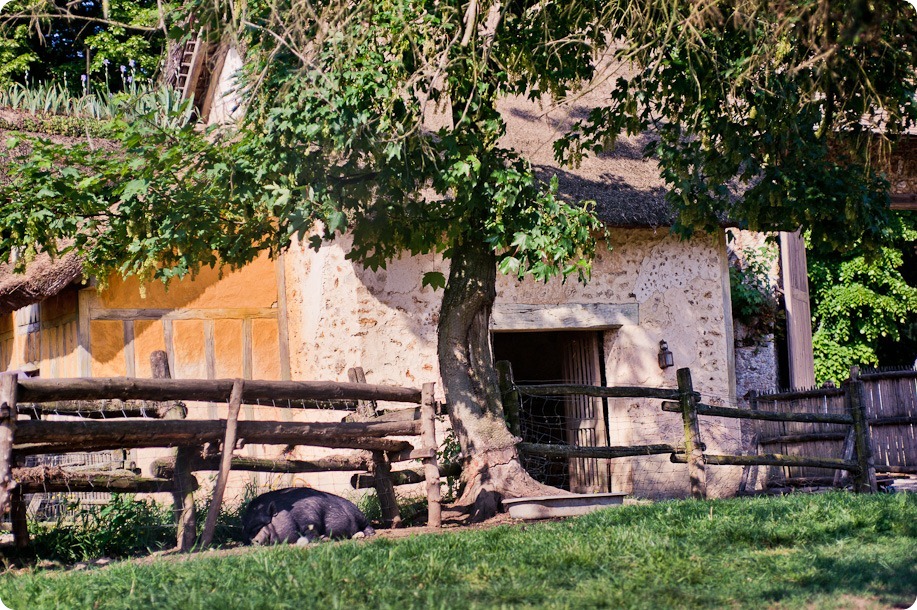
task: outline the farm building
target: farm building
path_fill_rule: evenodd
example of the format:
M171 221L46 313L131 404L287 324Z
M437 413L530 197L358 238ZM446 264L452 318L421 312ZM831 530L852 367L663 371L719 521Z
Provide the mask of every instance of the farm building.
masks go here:
M448 262L434 256L394 259L385 270L371 271L345 259L349 241L345 235L315 251L297 242L277 261L262 257L238 271L205 269L192 280L143 287L131 278L112 277L103 291L81 275L79 260L71 256L56 261L39 255L21 277L4 268L0 280L0 368L46 377L150 377L150 353L164 349L175 378L346 380L349 367L362 367L371 383L415 386L438 379L436 332L441 293L421 285L424 272L448 272ZM797 235L780 234L780 256L771 269L786 298L789 347L782 356L767 337L749 343L740 331L738 345L730 298L729 263L747 246L760 247L764 236L733 230L738 239L729 244L726 230L682 240L670 232L674 217L664 201L665 188L654 162L643 158L641 139L622 140L613 152L586 159L577 169L559 168L554 161L552 144L585 109L600 103L604 91L599 87L570 104L556 108L520 99L506 99L501 109L507 122L506 144L525 154L545 177L558 176L562 196L597 201L597 213L610 229L610 240L599 249L589 285L554 280L545 284L500 277L492 322L494 358L511 361L516 384L561 381L598 385L676 387L675 369L688 366L705 404L737 405L748 389L775 387L779 361L786 368L790 386L813 385L804 249ZM662 412L642 399L591 399L567 402L523 399L524 440L597 446L641 444L679 436L682 424L679 414ZM670 463L666 455L625 459L531 464L542 480L578 491L621 491L647 497L686 495L689 486L683 465ZM208 59L217 78L197 83L210 119L223 121L239 110L225 96L240 58L228 51ZM744 450L739 423L709 425L701 431L710 451L733 454ZM723 467L708 475L708 493L728 496L736 491L740 468ZM300 475L305 482L341 492L347 484L338 475ZM341 412L285 411L270 418L340 420ZM205 403L191 408L191 418L215 418L225 406ZM242 419L267 418L271 406L243 409ZM276 455L279 447L246 446L249 455ZM660 353L669 350L675 366L660 367Z

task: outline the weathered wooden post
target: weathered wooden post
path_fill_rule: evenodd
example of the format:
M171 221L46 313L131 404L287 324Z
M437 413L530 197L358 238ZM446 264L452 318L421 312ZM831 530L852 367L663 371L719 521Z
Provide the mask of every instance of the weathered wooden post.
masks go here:
M243 384L242 379L234 379L229 401L227 424L223 446L221 463L201 538L201 546L205 547L211 544L220 510L231 466L233 451L235 447L238 417L242 402Z
M696 407L696 402L690 370L686 367L677 370L677 378L679 393L679 402L681 407L685 440L685 449L692 497L703 500L706 496L706 479L705 464L699 430Z
M384 451L374 449L372 456L371 472L374 478L374 485L380 505L380 509L383 523L386 527L397 528L401 526L402 522L392 479L390 463Z
M25 549L29 544L27 505L25 501L25 494L22 486L18 485L13 491L11 497L11 507L10 512L12 531L14 538L14 544L17 549Z
M865 412L865 390L863 382L859 379L859 370L858 366L852 366L850 372L847 395L847 405L853 420L857 460L859 471L854 479L855 492L877 492L877 486L870 434Z
M181 552L186 552L192 549L197 536L196 527L196 517L193 496L193 492L197 487L197 482L194 478L191 471L191 464L198 450L192 447L178 447L175 454L175 465L172 476L174 484L173 494L173 512L177 527L177 536L176 547ZM152 377L156 379L171 379L171 373L167 353L161 349L151 353L150 358ZM172 407L164 413L163 419L184 419L186 415L186 410Z
M384 451L376 450L372 452L372 471L374 478L374 485L380 505L380 509L383 524L387 527L396 528L401 526L402 522L392 479L390 463ZM357 404L356 416L353 421L371 421L377 416L376 411L377 405L375 401L360 400ZM351 383L367 383L365 373L362 367L353 367L348 370L348 378Z
M13 457L12 453L17 417L17 405L18 373L2 373L0 377L0 516L11 508L12 495L16 485L12 475Z
M365 419L367 420L377 416L376 410L377 406L376 401L370 400L359 400L357 404L357 409L358 421ZM348 380L352 383L367 383L365 373L362 367L353 367L347 370L348 376Z
M422 387L422 396L421 409L422 427L421 446L428 456L423 458L424 470L426 482L426 492L428 504L428 525L434 527L441 527L441 497L440 474L436 456L437 445L435 434L435 404L434 393L435 383L425 383Z
M743 469L738 490L738 495L743 495L748 493L749 484L753 493L756 486L759 466L755 465L746 465ZM749 439L749 455L757 455L759 452L759 443L760 435L756 421L752 420L751 425L755 428ZM755 390L751 390L746 394L749 404L750 410L754 411L758 410L758 402L757 397L759 393Z
M503 407L505 420L509 429L514 436L521 437L520 407L520 396L518 391L515 386L511 362L505 360L501 360L496 363L499 379L499 385Z

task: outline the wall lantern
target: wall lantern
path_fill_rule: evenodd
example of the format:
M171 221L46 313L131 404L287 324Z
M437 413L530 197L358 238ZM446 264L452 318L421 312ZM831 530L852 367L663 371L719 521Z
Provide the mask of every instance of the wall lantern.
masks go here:
M660 343L660 350L658 356L658 360L660 368L665 369L674 366L674 362L673 353L668 348L666 341L662 340Z

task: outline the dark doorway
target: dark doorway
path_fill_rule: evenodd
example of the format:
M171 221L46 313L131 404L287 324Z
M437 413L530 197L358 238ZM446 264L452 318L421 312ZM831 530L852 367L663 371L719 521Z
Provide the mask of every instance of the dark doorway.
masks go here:
M498 332L493 335L494 360L508 360L512 365L515 382L518 386L552 383L572 383L588 385L603 385L602 333L588 331L548 331L544 332ZM602 400L583 396L565 397L545 397L527 396L522 388L520 416L522 438L525 442L593 446L607 445L605 406ZM545 458L538 456L524 456L524 465L534 478L546 484L577 492L600 492L609 490L608 465L606 460Z

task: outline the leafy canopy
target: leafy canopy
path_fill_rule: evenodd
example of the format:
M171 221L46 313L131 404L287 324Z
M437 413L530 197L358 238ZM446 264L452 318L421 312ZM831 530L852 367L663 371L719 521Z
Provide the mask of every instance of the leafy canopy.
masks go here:
M809 228L813 246L841 251L856 244L875 250L888 235L888 184L877 169L889 143L917 117L915 98L917 55L917 19L912 6L898 0L854 1L681 0L660 2L620 2L610 22L610 35L617 43L615 57L631 63L633 73L620 77L608 105L594 110L556 149L565 159L575 162L582 155L602 149L622 133L656 132L645 152L657 157L669 189L667 198L680 215L677 227L683 235L699 229L715 230L725 217L754 230L794 230L801 226Z
M846 379L851 365L892 365L911 364L917 353L906 348L914 349L915 337L905 340L904 334L917 326L917 220L913 212L899 212L894 217L893 239L881 248L877 256L869 258L858 248L843 256L824 256L814 251L809 258L809 276L813 307L815 366L816 377L821 382L829 380L839 382ZM891 344L892 350L882 350L883 344Z
M116 156L78 147L38 144L2 191L1 254L15 246L49 249L74 236L91 272L118 271L165 279L193 271L200 264L244 264L259 248L282 249L297 235L317 245L337 232L353 231L352 258L374 268L403 253L451 252L456 244L475 239L496 251L502 271L544 279L556 273L587 276L598 223L588 206L560 200L555 185L539 182L525 159L500 145L504 127L496 103L504 95L565 95L593 76L594 68L611 56L633 69L619 81L607 107L596 109L557 149L567 161L600 149L622 133L653 132L647 152L658 158L683 235L699 229L718 230L724 215L752 229L811 229L813 243L846 249L853 240L873 250L888 231L887 186L872 159L884 151L872 135L876 129L891 138L914 119L915 21L899 1L830 3L825 0L779 3L756 0L544 3L539 1L489 2L390 0L225 3L200 1L183 7L246 48L247 63L241 87L248 111L234 135L202 134L192 129L164 130L145 120L124 121ZM424 281L441 286L446 278L432 275Z
M124 121L115 156L86 146L37 143L3 194L2 251L18 245L52 250L62 239L75 237L90 272L117 271L164 279L194 271L199 264L244 264L260 249L281 250L296 234L316 246L336 233L351 230L354 239L350 257L374 268L403 253L451 252L455 244L474 239L497 252L503 272L545 279L557 273L588 276L594 232L601 227L587 205L560 200L555 183L541 183L523 158L499 144L505 126L495 106L501 96L527 91L534 96L542 85L560 93L591 73L589 45L571 45L559 51L544 42L581 34L582 25L534 2L510 5L489 17L501 23L488 38L484 14L472 22L469 41L462 45L466 23L461 2L373 1L314 4L315 13L281 3L233 15L232 23L212 22L241 37L248 58L243 79L247 112L236 132L202 134L188 126L175 130L161 129L147 120ZM424 281L441 286L446 278L433 274Z
M0 22L0 86L15 82L30 84L54 81L57 85L79 90L87 85L80 77L87 76L90 91L95 85L118 91L127 86L129 78L148 78L156 72L160 64L166 38L165 21L160 19L160 4L163 17L174 11L169 3L160 3L154 0L13 0L4 6Z

